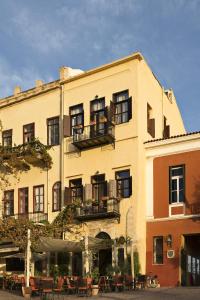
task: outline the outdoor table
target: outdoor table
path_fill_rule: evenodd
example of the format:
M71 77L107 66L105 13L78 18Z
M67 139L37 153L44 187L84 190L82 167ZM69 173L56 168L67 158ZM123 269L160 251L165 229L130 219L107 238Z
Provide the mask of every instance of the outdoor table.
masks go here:
M40 293L41 299L48 299L49 296L52 295L53 291L53 285L54 283L53 278L49 277L45 277L44 279L44 277L40 279Z

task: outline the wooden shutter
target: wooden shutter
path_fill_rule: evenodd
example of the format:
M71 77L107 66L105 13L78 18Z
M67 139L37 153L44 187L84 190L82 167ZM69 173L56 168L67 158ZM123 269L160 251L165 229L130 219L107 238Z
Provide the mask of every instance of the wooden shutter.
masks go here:
M129 198L132 194L132 176L130 176L129 179Z
M71 193L71 189L69 187L65 187L64 200L64 206L68 206L68 205L72 204Z
M64 137L68 137L71 136L71 127L70 120L70 116L64 115L63 122L63 133Z
M131 96L128 100L128 111L129 121L132 117L132 98Z
M117 198L117 181L115 180L109 180L109 184L108 189L109 198Z
M84 201L86 201L92 199L92 184L86 184L85 187L85 192L84 195L85 193Z
M114 121L115 111L115 103L112 101L110 101L110 107L108 111L108 118L110 122L114 122L115 120Z

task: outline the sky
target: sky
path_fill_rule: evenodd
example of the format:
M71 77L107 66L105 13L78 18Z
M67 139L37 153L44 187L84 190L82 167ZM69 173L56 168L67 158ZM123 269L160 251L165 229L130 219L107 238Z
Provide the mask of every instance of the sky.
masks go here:
M20 85L23 90L34 87L36 78L48 82L59 78L59 67L64 65L84 70L90 69L128 55L139 50L143 54L149 65L163 86L174 90L178 105L182 114L186 130L190 132L200 130L200 0L33 0L0 0L0 98L11 95L15 86Z

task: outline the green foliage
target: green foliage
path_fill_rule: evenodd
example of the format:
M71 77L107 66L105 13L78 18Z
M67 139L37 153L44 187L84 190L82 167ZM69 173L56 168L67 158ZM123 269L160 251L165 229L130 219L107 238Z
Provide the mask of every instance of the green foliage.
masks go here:
M7 147L0 145L0 181L2 185L2 181L3 182L8 185L8 176L13 175L16 177L18 173L25 172L29 171L32 167L30 166L39 168L43 170L49 170L52 166L52 159L48 151L50 147L42 144L37 138L34 141L16 146L12 147Z
M100 268L96 267L92 269L91 276L93 279L93 284L98 284L100 274L99 273L99 269Z
M139 276L137 275L140 274L140 268L139 255L138 251L135 251L133 257L134 255L134 272L135 276Z

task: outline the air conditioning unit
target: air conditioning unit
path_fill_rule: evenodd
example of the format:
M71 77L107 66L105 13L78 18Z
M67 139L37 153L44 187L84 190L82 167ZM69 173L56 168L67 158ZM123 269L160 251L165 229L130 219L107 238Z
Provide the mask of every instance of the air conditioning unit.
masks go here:
M173 258L175 257L175 251L173 250L168 250L167 253L167 258L170 258L168 259Z

